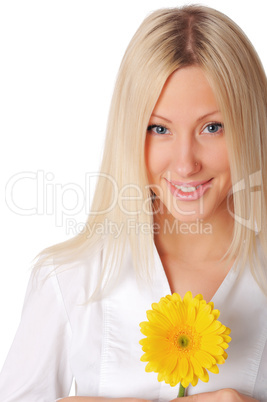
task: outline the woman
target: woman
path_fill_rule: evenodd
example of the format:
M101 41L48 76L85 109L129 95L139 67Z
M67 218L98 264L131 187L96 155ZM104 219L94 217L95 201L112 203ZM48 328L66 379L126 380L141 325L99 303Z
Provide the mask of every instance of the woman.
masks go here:
M27 294L21 324L1 375L0 394L3 401L50 401L58 398L75 401L91 401L99 398L134 398L169 401L176 398L177 390L164 383L158 383L155 373L146 374L141 360L139 323L145 320L145 314L153 302L172 292L202 294L207 301L212 299L221 312L222 322L232 329L232 340L227 361L220 369L220 375L211 375L208 383L188 387L188 395L198 395L196 401L267 401L267 390L265 379L267 374L266 277L266 150L267 110L266 77L256 53L243 33L229 18L214 10L196 5L179 9L165 9L154 12L145 20L131 41L122 62L111 106L103 162L92 208L85 230L74 239L46 250L39 257ZM77 397L67 397L74 376Z

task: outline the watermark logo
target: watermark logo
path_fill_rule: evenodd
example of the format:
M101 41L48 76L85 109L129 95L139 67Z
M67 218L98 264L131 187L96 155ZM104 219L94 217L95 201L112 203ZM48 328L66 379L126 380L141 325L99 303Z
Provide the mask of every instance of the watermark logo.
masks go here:
M249 178L248 183L243 179L233 185L230 193L227 198L227 207L230 214L237 222L251 230L259 232L261 231L261 192L262 178L261 173L262 172L258 171L248 176ZM249 184L250 204L250 213L248 217L237 216L237 213L232 211L231 206L231 197L235 194L241 197L246 189ZM257 210L257 223L255 220L254 211Z
M212 234L212 225L209 223L204 223L202 219L198 219L194 222L189 223L185 222L179 222L175 220L171 222L165 218L162 227L157 223L146 223L137 222L134 218L130 218L124 222L119 223L113 222L106 218L101 222L95 222L91 224L87 223L77 223L74 218L66 220L66 229L68 235L74 235L78 233L84 233L89 238L96 234L103 238L108 235L112 235L116 240L123 232L127 234L134 234L136 235L153 233L154 235L160 232L164 234L184 234L182 235L191 234L195 235L198 234L204 234L208 235Z
M25 171L14 174L8 181L6 185L6 204L13 213L24 216L39 215L47 215L54 216L56 226L60 227L65 226L67 234L73 235L86 230L90 237L93 232L102 234L111 233L116 237L120 235L124 229L128 232L133 230L137 233L141 231L155 231L157 228L145 227L145 223L143 228L138 227L139 223L130 220L131 215L137 216L141 214L164 213L161 203L156 204L153 213L151 209L151 200L163 197L163 189L159 186L152 186L157 195L151 193L151 198L143 199L143 192L140 187L135 184L128 184L120 188L112 176L95 172L86 173L83 186L73 183L62 184L56 182L54 173L40 170L36 172ZM262 181L261 172L257 171L249 176L248 180L243 179L233 185L227 199L227 207L231 216L242 225L252 230L261 231L261 189ZM88 227L83 223L79 223L75 218L81 213L99 215L110 212L117 205L123 213L128 216L126 228L112 222L104 222L94 227ZM211 228L204 225L201 219L193 223L175 222L173 227L167 218L165 230L171 233L198 233L207 234L211 233ZM91 208L96 184L98 179L104 180L109 189L109 200L102 211L95 211ZM250 196L250 216L240 216L232 210L231 202L233 195L241 197L248 188ZM175 211L182 215L193 215L194 211L185 212L180 209L177 200L168 192L167 206L173 204ZM198 213L200 217L205 212L204 196L198 200ZM30 189L30 196L23 201L21 195L24 188ZM259 219L255 223L254 212L256 208ZM139 209L130 208L129 205L134 206L139 205ZM147 186L146 191L150 192L150 186Z

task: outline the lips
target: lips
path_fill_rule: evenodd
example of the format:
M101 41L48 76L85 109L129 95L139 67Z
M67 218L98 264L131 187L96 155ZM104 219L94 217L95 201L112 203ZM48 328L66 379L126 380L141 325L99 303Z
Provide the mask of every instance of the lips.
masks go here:
M185 183L172 180L170 181L166 179L165 179L170 190L173 196L177 198L178 199L186 201L193 201L198 199L204 195L204 194L212 185L211 183L213 179L211 179L204 181L197 181Z

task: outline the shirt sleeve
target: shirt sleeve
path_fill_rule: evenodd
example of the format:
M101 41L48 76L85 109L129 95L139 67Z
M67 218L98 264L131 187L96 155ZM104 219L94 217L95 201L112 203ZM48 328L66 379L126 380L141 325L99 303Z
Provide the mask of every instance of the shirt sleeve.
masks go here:
M255 395L254 397L258 399L261 402L266 402L267 400L267 386L266 382L267 366L267 343L266 341L265 345L261 359L261 362L259 368L255 385Z
M14 340L0 375L0 401L5 402L53 402L57 399L68 396L72 382L72 374L69 361L71 337L71 329L56 274L48 275L47 268L43 268L36 275L32 274L28 285L20 323Z

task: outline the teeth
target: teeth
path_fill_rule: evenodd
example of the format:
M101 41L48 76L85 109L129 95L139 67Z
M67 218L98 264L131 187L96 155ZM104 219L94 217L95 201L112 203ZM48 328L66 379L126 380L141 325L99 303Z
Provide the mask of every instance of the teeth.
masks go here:
M192 192L197 190L195 189L197 189L201 186L199 185L195 187L195 186L186 187L177 185L174 184L175 187L183 192L187 193L188 192Z

